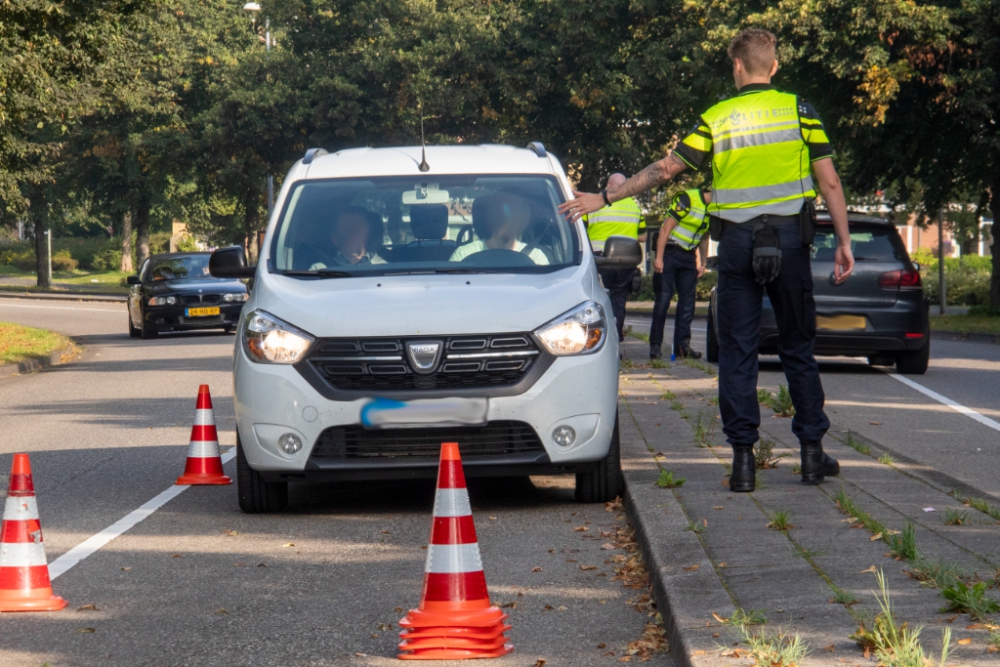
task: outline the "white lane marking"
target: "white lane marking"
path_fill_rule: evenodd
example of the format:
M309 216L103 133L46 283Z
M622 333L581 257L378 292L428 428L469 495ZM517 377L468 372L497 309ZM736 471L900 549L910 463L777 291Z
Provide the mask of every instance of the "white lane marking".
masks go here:
M145 519L168 502L191 487L187 485L173 485L118 521L74 547L49 564L49 577L53 580L101 548ZM235 446L221 456L222 464L226 463L235 457Z
M996 431L1000 431L1000 423L991 419L972 409L960 404L955 401L932 390L906 377L890 371L883 371L889 376L925 395L945 405L958 412L967 416Z
M80 305L76 307L62 306L36 305L15 304L3 303L0 307L0 311L4 308L22 308L45 309L72 310L79 312L81 309ZM84 307L82 309L87 312L103 312L121 314L120 310ZM123 301L121 305L126 305Z

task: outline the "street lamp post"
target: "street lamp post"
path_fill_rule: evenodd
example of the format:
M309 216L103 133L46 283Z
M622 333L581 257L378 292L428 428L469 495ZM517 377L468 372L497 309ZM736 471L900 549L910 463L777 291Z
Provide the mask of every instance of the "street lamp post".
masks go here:
M274 198L274 192L273 175L269 173L267 176L267 196L268 218L269 220L273 212ZM265 17L265 44L266 52L269 56L271 45L270 21L269 17ZM260 12L261 8L260 4L255 2L247 2L243 7L244 10L253 13Z

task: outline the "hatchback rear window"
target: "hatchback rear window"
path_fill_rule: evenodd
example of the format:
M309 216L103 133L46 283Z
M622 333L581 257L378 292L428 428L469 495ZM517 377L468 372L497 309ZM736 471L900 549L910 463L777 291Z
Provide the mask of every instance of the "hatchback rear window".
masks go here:
M849 225L852 251L856 261L900 262L907 263L908 259L905 248L895 229L888 226L862 225L853 223ZM813 261L834 261L834 255L837 243L832 225L821 225L817 229L811 252Z

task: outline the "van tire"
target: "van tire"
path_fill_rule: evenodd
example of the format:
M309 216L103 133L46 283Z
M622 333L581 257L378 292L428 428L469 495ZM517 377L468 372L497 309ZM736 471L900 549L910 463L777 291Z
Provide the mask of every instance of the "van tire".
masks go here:
M719 359L719 344L716 332L715 319L713 314L713 310L709 308L707 321L706 342L706 361L710 363L718 363Z
M930 342L930 338L928 337L923 347L918 350L899 354L896 359L896 368L899 373L909 375L922 375L926 373L929 364Z
M278 512L285 510L288 504L288 482L266 482L258 471L252 470L243 452L238 432L237 435L236 454L237 466L237 489L240 509L245 513L252 514Z
M623 481L620 458L620 444L618 414L616 410L616 416L607 457L597 462L589 471L576 473L575 490L575 499L581 503L596 503L612 501L623 493Z

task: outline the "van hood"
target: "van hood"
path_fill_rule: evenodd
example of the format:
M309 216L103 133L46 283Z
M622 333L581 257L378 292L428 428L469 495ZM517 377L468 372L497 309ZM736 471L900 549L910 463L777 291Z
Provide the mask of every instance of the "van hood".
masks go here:
M381 337L427 335L456 335L531 331L583 302L595 298L590 292L595 281L585 275L589 268L584 264L545 274L476 274L385 276L315 279L301 279L272 274L257 282L253 295L253 307L267 312L317 337Z

